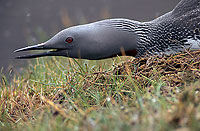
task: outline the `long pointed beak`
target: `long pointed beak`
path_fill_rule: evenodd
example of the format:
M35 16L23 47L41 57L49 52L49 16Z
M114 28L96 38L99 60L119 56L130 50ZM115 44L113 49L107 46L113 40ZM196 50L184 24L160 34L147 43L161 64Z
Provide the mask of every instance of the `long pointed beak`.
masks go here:
M33 54L21 56L17 56L15 59L28 59L41 57L48 56L58 56L58 54L60 51L64 51L62 50L57 50L55 51L50 51L36 54Z
M44 47L45 43L43 43L35 45L22 48L16 50L13 52L18 52L32 50L40 50L44 49Z
M31 50L41 50L54 49L54 51L49 51L41 53L35 54L31 54L22 56L18 56L14 59L28 59L40 57L49 56L60 56L63 52L64 50L65 52L65 49L61 49L51 48L46 44L44 43L39 44L35 45L22 48L15 50L14 52L30 51Z

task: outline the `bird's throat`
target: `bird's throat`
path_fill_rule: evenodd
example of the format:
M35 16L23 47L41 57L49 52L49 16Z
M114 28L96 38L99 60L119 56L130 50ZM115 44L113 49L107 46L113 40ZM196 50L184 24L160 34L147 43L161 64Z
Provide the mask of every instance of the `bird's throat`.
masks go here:
M129 50L124 52L120 51L122 52L106 57L106 58L110 58L120 56L130 56L135 57L137 54L138 53L136 49L132 49L134 50Z

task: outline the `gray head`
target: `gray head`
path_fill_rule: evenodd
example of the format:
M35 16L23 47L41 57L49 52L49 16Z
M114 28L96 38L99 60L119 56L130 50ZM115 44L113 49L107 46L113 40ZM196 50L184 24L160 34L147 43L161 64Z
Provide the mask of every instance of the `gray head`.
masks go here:
M118 19L112 19L110 20L105 20L93 23L82 25L71 27L63 30L58 33L50 39L44 43L19 49L14 52L17 52L31 50L37 50L54 49L54 51L50 51L38 54L22 56L17 57L18 59L33 58L47 56L64 56L73 58L92 59L102 59L111 57L121 55L122 48L127 54L125 55L131 55L133 56L137 54L137 42L138 40L136 34L133 32L120 29L115 27L116 26L110 26Z

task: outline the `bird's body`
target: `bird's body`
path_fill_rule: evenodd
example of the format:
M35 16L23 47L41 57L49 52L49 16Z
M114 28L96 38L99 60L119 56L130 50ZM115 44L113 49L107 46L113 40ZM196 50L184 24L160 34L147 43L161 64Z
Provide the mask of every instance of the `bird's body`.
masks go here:
M104 20L88 24L71 27L63 30L57 34L45 43L16 50L16 52L20 51L38 49L57 49L57 51L51 51L35 55L31 55L19 57L17 58L32 58L44 56L64 56L68 57L77 58L90 59L95 60L108 58L120 55L124 52L125 54L130 56L139 57L147 53L150 54L158 54L158 55L163 53L168 54L176 53L182 51L186 49L200 49L200 0L182 0L173 10L162 16L156 19L149 22L139 22L127 19L112 19Z

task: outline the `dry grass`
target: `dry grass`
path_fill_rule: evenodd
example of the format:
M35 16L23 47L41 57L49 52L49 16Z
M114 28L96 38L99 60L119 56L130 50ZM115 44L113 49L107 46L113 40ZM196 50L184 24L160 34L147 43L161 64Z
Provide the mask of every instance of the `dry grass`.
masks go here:
M165 82L169 86L175 87L182 86L183 86L183 84L189 83L197 81L200 77L200 51L195 51L189 52L190 51L181 53L175 55L167 56L166 55L161 57L159 56L153 56L136 59L132 61L120 65L114 70L116 75L126 75L127 73L127 69L131 70L131 75L132 73L133 78L139 82L145 84L142 86L148 87L148 81L147 83L146 78L153 80L159 80L159 79Z
M157 56L146 57L125 62L121 64L117 65L119 58L102 61L88 61L68 59L59 59L43 58L31 63L28 69L20 76L16 76L9 84L4 76L1 81L0 86L0 93L1 97L0 102L0 129L5 130L11 129L24 130L114 130L166 130L175 129L196 130L200 129L199 123L200 121L200 86L199 82L200 74L200 51L180 53L175 55L159 57ZM114 65L111 70L112 65Z

